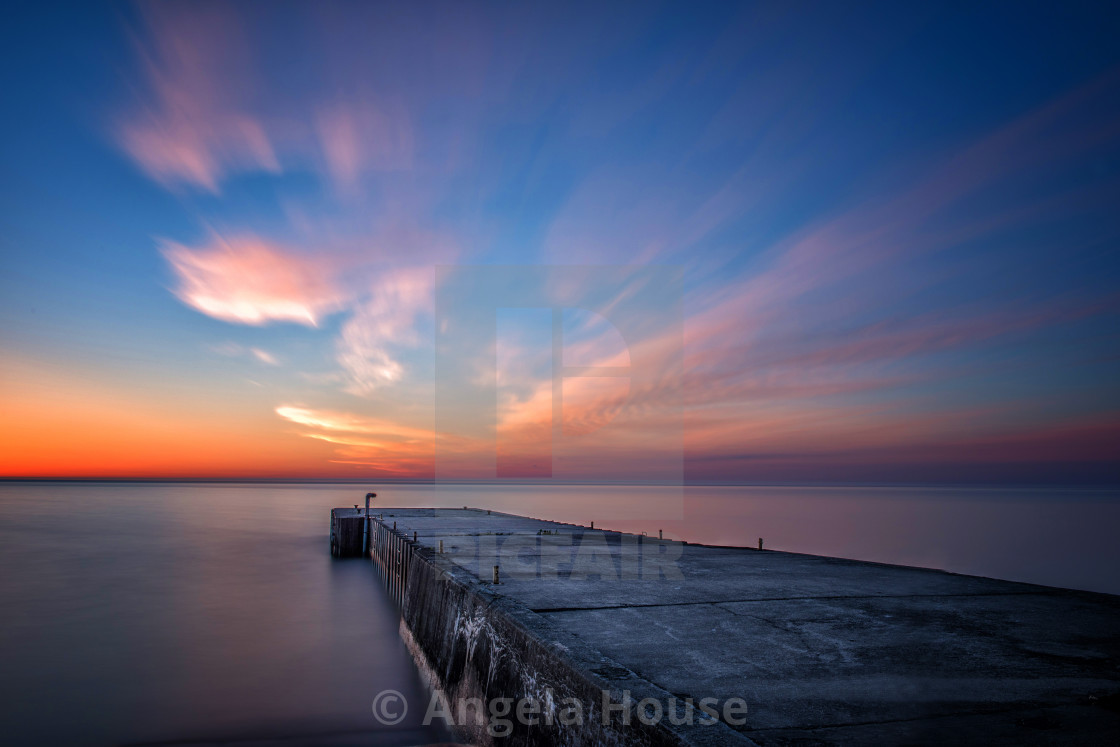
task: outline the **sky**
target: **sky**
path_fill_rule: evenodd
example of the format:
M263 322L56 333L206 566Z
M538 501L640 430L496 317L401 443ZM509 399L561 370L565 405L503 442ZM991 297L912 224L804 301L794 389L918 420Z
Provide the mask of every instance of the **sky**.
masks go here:
M162 3L14 5L0 30L4 100L0 140L0 477L682 480L686 482L1120 483L1120 11L1108 3L518 3Z

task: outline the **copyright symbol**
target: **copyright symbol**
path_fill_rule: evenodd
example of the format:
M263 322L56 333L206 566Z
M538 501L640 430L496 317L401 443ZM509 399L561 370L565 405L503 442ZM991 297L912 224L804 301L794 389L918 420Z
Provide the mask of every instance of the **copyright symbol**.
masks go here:
M406 716L408 707L404 697L401 693L395 690L386 690L379 693L372 701L372 711L375 718L383 725L390 726L400 723Z

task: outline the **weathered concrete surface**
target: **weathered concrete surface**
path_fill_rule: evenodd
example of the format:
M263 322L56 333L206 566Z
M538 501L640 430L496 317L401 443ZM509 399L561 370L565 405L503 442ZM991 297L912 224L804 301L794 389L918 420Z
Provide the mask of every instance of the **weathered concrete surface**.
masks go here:
M1120 734L1120 598L919 569L769 551L689 545L476 510L378 508L410 540L415 532L421 556L455 585L456 593L428 584L428 605L464 605L482 620L499 613L548 654L539 667L567 666L592 684L641 697L743 698L750 708L744 725L670 729L675 740L717 744L737 735L761 744L972 743L1116 744ZM492 565L501 567L502 584L491 585ZM445 554L434 552L443 539Z

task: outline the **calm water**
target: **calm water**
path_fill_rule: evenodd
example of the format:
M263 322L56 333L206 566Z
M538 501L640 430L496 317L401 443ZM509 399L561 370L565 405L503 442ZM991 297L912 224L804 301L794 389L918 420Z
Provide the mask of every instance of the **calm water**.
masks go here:
M707 487L703 488L478 486L62 484L0 483L0 732L8 744L117 744L190 740L209 741L295 736L326 743L404 744L439 740L418 723L426 705L413 664L399 640L396 611L383 599L369 563L330 560L327 541L329 507L358 503L368 488L378 490L380 506L470 505L600 526L719 544L755 544L760 535L770 548L915 565L1120 594L1120 493L1100 490ZM369 707L374 694L388 687L403 692L410 702L410 717L392 730L379 730Z

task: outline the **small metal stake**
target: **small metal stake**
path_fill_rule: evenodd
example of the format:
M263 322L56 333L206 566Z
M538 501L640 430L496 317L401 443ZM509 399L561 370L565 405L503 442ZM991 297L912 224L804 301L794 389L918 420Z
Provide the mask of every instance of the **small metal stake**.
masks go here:
M493 569L493 584L497 585L500 583L499 578L499 566L494 564Z
M417 542L417 531L414 530L414 534L413 541L416 542Z

